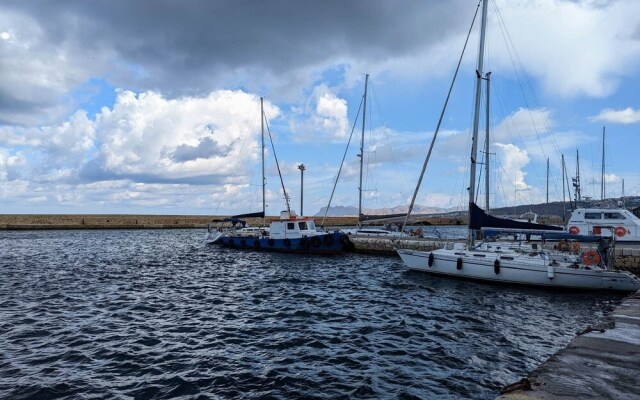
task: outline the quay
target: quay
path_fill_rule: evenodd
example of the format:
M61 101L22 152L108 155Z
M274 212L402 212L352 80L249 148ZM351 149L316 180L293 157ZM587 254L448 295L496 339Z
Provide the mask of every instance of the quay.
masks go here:
M505 400L534 399L584 399L588 398L609 399L640 399L640 290L627 298L597 326L591 327L580 333L564 348L551 357L537 368L526 378L504 388L498 399Z
M133 215L111 214L0 214L0 230L45 230L68 229L189 229L194 228L205 229L212 221L225 218L224 216L202 215ZM329 226L343 226L356 225L357 217L327 217L326 222ZM255 226L262 223L262 219L247 219L248 224ZM279 217L266 217L267 223Z

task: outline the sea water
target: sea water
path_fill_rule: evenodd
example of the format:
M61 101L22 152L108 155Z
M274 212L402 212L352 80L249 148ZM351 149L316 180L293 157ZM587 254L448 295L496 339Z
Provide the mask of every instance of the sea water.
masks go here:
M520 379L571 340L577 332L593 324L620 302L622 295L590 292L570 293L448 279L408 271L398 257L351 254L328 256L294 255L226 249L203 243L204 230L83 230L74 231L0 231L0 398L280 398L495 398L500 387Z

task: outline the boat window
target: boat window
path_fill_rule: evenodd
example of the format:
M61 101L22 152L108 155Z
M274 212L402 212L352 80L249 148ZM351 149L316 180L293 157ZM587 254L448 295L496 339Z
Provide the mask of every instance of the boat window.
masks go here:
M596 219L601 219L601 213L593 213L585 212L585 214L584 218L587 219L593 220Z
M300 230L305 230L309 229L307 227L307 223L304 221L300 222L298 222L298 223Z
M295 230L295 223L291 222L288 222L287 225L287 230Z
M315 230L315 226L314 222L308 222L308 228L311 230Z
M604 219L614 219L618 220L625 219L624 215L623 215L619 213L609 213L605 212L604 215Z

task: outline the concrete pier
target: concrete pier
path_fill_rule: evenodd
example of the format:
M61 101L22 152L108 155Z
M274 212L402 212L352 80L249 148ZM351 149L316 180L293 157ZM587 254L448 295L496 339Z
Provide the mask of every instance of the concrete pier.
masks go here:
M589 398L606 399L640 399L640 291L628 297L600 324L586 330L573 339L566 348L559 351L536 369L526 378L510 386L515 390L502 395L497 399L585 399Z

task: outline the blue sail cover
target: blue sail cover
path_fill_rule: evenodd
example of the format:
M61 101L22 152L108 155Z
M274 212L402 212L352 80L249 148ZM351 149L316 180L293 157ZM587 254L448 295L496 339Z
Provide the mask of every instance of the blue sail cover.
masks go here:
M470 212L469 229L476 230L480 230L483 228L498 228L524 230L531 230L560 231L564 231L563 227L541 224L516 221L510 219L500 218L486 214L482 209L472 202L469 206Z

